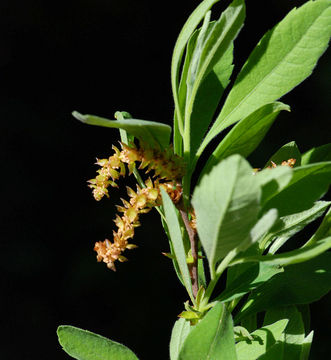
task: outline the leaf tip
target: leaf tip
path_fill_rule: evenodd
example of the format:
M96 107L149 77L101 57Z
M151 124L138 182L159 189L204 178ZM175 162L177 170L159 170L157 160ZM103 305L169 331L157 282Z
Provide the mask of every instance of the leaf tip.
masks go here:
M84 123L86 122L86 116L82 114L77 111L73 111L72 114L73 117L80 121Z

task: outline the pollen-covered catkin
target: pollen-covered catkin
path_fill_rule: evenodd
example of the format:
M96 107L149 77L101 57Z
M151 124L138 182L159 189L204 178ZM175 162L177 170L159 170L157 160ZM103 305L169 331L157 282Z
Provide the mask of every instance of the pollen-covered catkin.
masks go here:
M96 165L102 166L97 172L96 178L89 180L89 187L93 189L93 196L98 201L105 196L109 197L108 186L118 187L115 181L126 174L125 163L127 166L130 175L136 166L136 162L140 162L139 169L146 169L146 174L154 170L154 180L148 178L145 182L145 187L137 186L136 192L128 186L127 191L129 197L129 201L122 199L123 206L117 206L117 210L123 214L122 216L116 215L115 223L117 227L117 231L113 231L113 243L108 238L102 242L96 242L94 249L97 253L97 260L105 262L110 269L116 271L115 262L117 260L121 262L128 260L121 254L127 249L132 249L138 247L128 241L134 237L134 229L140 225L139 218L141 214L149 212L153 207L161 205L161 201L160 187L164 189L175 203L180 201L182 194L182 187L180 181L184 174L185 168L182 158L176 156L170 148L162 152L160 150L143 147L138 148L133 145L129 146L121 143L121 151L113 145L114 154L107 159L97 159Z

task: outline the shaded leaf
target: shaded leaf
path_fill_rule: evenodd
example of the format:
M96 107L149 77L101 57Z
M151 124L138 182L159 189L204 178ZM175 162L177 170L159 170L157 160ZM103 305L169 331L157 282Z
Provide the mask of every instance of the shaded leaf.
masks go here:
M211 29L206 26L201 29L190 66L187 88L187 100L185 114L185 125L184 148L190 151L192 157L194 157L196 151L200 144L215 111L222 94L229 81L229 77L232 71L232 52L233 42L242 26L245 16L245 4L243 0L234 0L221 15L220 19L213 24ZM198 126L198 130L194 131L195 126Z
M302 351L300 360L308 360L309 358L310 349L312 344L313 339L314 331L311 331L304 340L302 346Z
M260 262L262 263L239 264L235 266L238 267L244 265L246 270L239 274L235 279L228 283L226 289L215 299L223 302L227 302L242 296L251 291L257 288L267 281L271 278L278 273L283 271L283 269L277 266L267 264ZM228 271L232 271L231 267Z
M272 243L268 253L274 254L282 246L294 235L303 229L307 225L324 214L325 210L330 206L331 202L319 201L314 204L312 208L299 213L281 217L280 221L278 225L274 231L267 235L265 242L268 243Z
M331 207L323 219L323 220L319 227L315 233L304 246L308 246L315 243L319 240L331 236Z
M267 161L266 166L271 166L272 162L276 164L277 165L281 165L283 161L286 161L292 158L296 160L294 167L295 166L296 167L301 165L301 154L299 150L295 141L293 141L288 143L283 146Z
M237 356L238 360L254 360L258 359L261 355L265 354L276 342L283 339L283 333L289 321L282 319L272 324L266 325L259 329L258 329L251 333L253 340L241 341L238 343L236 345Z
M198 6L192 13L184 25L177 39L173 52L171 66L171 78L172 90L174 98L176 115L175 120L174 128L178 128L183 130L183 115L180 110L179 100L178 93L179 73L182 60L182 56L187 43L193 33L200 22L205 16L207 12L213 5L220 0L203 0Z
M289 106L279 102L264 105L235 125L219 144L208 160L204 168L202 173L208 173L213 166L221 160L231 155L236 153L246 157L252 153L260 143L273 123L279 113L283 110L290 111Z
M293 306L275 308L267 311L264 320L264 325L271 324L280 319L285 319L289 321L284 331L284 347L283 360L300 360L302 352L302 344L305 338L305 331L303 321L300 313L295 306L291 305Z
M188 292L192 300L193 298L192 287L191 280L186 260L186 254L183 241L181 227L178 219L178 215L175 207L172 201L166 192L161 188L161 192L165 216L174 252L182 277L182 279Z
M232 63L233 59L233 44L231 44L220 60L203 80L198 90L192 107L190 133L190 146L191 158L193 163L191 166L191 172L198 158L196 152L201 143L203 137L208 128L223 93L229 82L233 67Z
M262 190L261 203L262 206L271 198L277 194L287 186L292 178L293 175L291 167L287 167L283 166L285 167L267 168L260 171L255 174L256 179L260 185Z
M285 306L295 304L308 304L318 300L323 296L328 293L331 288L331 252L326 252L308 261L288 266L284 270L284 272L277 274L265 283L252 292L247 302L239 312L235 319L235 323L246 316L278 306Z
M331 237L330 237L316 241L314 244L290 251L276 255L269 254L265 255L242 256L238 255L230 264L230 265L247 262L264 262L268 264L273 265L286 266L306 261L311 259L317 256L331 248Z
M331 143L327 144L326 144L319 147L313 148L308 151L302 155L302 165L304 165L319 162L331 161Z
M263 211L271 208L275 208L278 210L280 217L307 210L313 206L314 202L322 197L327 191L331 182L331 162L322 162L301 166L293 169L293 176L289 184L281 191L269 199L265 205Z

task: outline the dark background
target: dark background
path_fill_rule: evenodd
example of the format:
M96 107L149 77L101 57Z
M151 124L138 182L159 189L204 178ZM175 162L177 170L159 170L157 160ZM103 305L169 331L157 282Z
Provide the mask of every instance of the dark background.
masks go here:
M94 242L111 236L115 211L114 205L119 203L120 191L112 190L111 201L94 202L85 181L95 175L94 158L110 155L112 143L117 143L118 131L84 125L72 118L71 110L113 118L114 111L127 110L136 117L171 124L173 109L170 81L170 61L175 40L185 20L199 2L190 0L160 2L145 0L77 0L57 1L25 0L0 1L0 96L2 208L0 277L1 281L1 360L69 359L57 343L56 329L59 324L70 324L90 330L126 344L142 359L167 359L171 328L186 299L184 291L176 279L171 262L160 253L169 249L156 212L144 216L143 227L137 229L136 242L140 248L129 253L129 262L118 266L117 274L95 261ZM252 165L260 167L278 147L294 139L302 151L330 141L330 128L328 123L330 70L328 54L324 54L311 77L282 100L292 107L292 113L281 114L260 148L251 158ZM238 70L263 33L281 19L293 6L301 5L303 1L271 0L267 2L247 1L247 23L235 45L235 62ZM312 306L312 326L316 330L311 359L320 359L326 354L330 315L329 296Z

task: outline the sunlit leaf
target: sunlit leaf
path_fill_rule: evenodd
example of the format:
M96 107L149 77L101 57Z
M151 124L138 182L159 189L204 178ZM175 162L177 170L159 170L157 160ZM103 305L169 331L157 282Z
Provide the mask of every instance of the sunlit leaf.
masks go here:
M78 360L138 360L135 354L129 349L123 345L91 332L74 327L73 326L63 325L64 326L59 326L57 332L60 344L69 355Z

